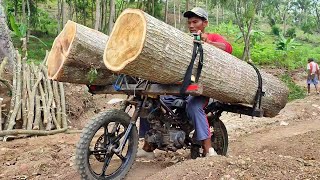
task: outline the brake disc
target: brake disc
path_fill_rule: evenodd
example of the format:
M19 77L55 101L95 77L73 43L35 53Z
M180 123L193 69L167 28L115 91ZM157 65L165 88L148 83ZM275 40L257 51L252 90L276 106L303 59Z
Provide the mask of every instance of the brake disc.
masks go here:
M103 149L105 149L107 148L103 147L104 143L104 134L102 134L98 139L95 144L94 149L95 151ZM94 155L96 159L100 162L104 162L106 157L106 152L108 150L104 150L106 151L104 153L101 152Z

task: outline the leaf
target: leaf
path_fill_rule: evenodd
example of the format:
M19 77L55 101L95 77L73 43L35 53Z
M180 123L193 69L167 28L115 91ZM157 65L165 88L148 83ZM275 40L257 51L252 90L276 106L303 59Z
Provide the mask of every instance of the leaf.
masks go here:
M16 21L13 15L11 13L9 18L10 22L10 25L16 36L19 36L17 37L22 38L23 37L21 33L17 24L16 25Z
M21 34L23 37L26 36L27 30L27 25L25 24L20 24L19 30Z
M42 40L35 36L31 35L28 37L33 38L39 41L45 46L47 47L47 46Z

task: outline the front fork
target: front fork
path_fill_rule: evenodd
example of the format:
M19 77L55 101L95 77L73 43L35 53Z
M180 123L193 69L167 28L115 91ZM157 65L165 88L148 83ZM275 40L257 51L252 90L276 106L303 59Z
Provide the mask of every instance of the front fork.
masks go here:
M125 102L121 106L121 108L124 112L129 103L130 104L135 105L135 110L132 117L131 116L130 122L126 131L124 135L124 141L122 141L118 148L114 149L113 151L116 153L118 153L122 151L124 146L126 143L129 137L129 135L132 129L136 124L136 122L139 116L140 112L141 109L143 104L142 101L139 101L129 100Z

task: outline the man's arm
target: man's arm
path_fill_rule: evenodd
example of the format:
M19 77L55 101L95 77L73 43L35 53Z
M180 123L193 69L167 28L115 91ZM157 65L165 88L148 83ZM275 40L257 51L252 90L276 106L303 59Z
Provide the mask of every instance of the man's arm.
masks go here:
M210 34L210 35L207 33L203 33L202 32L201 37L203 41L227 52L231 54L232 52L232 48L231 44L226 41L223 37L217 34Z
M216 47L225 51L226 51L226 44L225 43L217 42L213 42L207 39L208 40L204 41Z
M317 70L316 68L316 73L318 77L318 81L320 79L319 76L320 76L319 73L319 68L318 63L316 66Z

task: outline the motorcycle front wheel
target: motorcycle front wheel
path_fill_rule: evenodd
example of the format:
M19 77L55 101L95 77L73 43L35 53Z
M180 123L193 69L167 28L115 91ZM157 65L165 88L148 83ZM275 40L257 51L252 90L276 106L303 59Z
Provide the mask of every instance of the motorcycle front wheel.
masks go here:
M88 123L81 134L80 140L77 145L76 150L76 167L81 176L81 179L92 180L123 179L129 171L134 162L138 146L138 135L136 126L134 124L126 140L124 136L127 129L130 123L130 118L128 114L123 111L114 109L116 110L110 110L102 113ZM123 143L125 143L123 147L119 152L115 150Z

